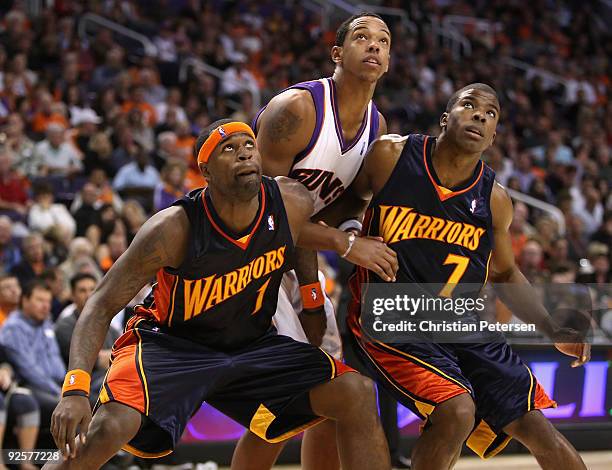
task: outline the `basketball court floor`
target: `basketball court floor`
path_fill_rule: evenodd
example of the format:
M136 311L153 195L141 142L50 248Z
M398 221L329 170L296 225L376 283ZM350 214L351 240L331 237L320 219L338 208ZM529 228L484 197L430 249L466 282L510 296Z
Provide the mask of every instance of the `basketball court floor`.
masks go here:
M533 457L524 455L518 456L498 456L491 460L484 461L476 457L462 457L454 468L457 470L489 470L493 468L497 470L537 470L540 468ZM612 442L610 452L585 452L581 453L589 470L612 470ZM273 470L300 470L300 466L276 466ZM221 467L220 470L229 470L229 467Z

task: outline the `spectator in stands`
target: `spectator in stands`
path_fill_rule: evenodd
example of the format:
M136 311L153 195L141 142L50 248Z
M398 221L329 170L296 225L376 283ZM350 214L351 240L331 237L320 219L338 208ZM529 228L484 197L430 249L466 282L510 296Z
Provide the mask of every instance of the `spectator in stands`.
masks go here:
M131 100L125 102L122 107L122 111L128 115L132 110L136 109L140 111L146 123L151 127L155 126L157 119L155 109L152 104L146 101L145 94L145 89L139 85L135 85L130 91Z
M156 186L154 194L154 211L157 212L170 206L173 202L182 197L186 194L187 190L184 183L186 172L186 165L178 161L168 163L163 167L161 175L162 181Z
M592 235L591 240L599 242L607 246L612 246L612 208L606 212L604 217L603 222L601 226L597 232ZM1 245L1 238L0 243Z
M175 113L175 121L187 121L187 116L181 105L182 99L182 94L180 88L170 88L167 94L166 100L155 105L157 120L158 124L168 122L167 112L171 109L173 109Z
M543 269L543 251L540 242L533 238L526 241L520 253L519 264L521 271L530 282L536 284L540 284L546 280L547 274Z
M6 134L7 139L5 143L6 147L14 154L14 168L22 175L27 177L38 176L38 167L42 166L42 160L38 161L34 161L34 142L24 133L24 123L22 117L17 113L13 113L8 116L6 125L3 130Z
M241 58L237 57L233 65L229 67L223 72L223 76L221 80L221 93L226 96L230 96L235 98L239 98L241 94L246 91L250 91L258 88L257 81L251 72L245 68L246 58Z
M102 279L102 273L94 258L94 246L87 238L77 237L70 242L68 258L58 266L61 271L66 282L65 287L69 289L68 281L80 273L86 273L91 275L98 281Z
M58 317L70 298L70 293L67 287L67 282L61 269L59 269L56 265L45 270L39 277L40 280L44 282L52 294L51 309L51 320L54 322Z
M74 219L76 223L76 236L81 237L85 236L89 227L93 225L99 226L101 221L99 210L102 204L102 203L98 201L98 192L96 186L89 182L83 186L83 187L78 195L75 199L71 207Z
M34 232L24 238L22 244L22 254L23 258L21 262L13 267L10 272L18 278L22 288L25 284L39 276L48 267L45 259L44 242L43 236L39 232Z
M16 437L19 451L34 451L38 435L40 422L40 410L37 402L33 397L30 391L18 386L14 378L13 368L6 360L4 350L0 347L0 448L4 448L3 443L7 427ZM37 470L38 467L28 462L24 462L18 467L22 470ZM3 463L2 457L0 454L0 470L7 470Z
M90 147L90 141L97 131L97 126L103 121L91 108L85 108L74 112L71 119L71 124L75 129L72 135L72 139L74 144L81 154L85 155L88 151Z
M175 133L171 131L162 131L157 138L157 147L156 151L153 155L153 162L156 168L163 168L167 163L178 159L182 160L183 156L177 145L177 137Z
M33 90L37 80L37 74L28 68L28 59L26 53L19 53L14 55L11 65L11 70L14 75L14 82L13 89L16 94L23 97L28 95Z
M125 232L113 232L108 238L107 243L99 247L98 255L99 265L105 273L111 268L114 263L127 249L128 243Z
M105 64L98 67L94 70L90 86L93 91L98 91L105 87L111 86L118 75L122 72L123 68L124 52L119 46L114 46L106 52L106 60Z
M578 282L592 284L597 284L601 286L606 286L609 290L612 279L612 273L610 269L610 247L598 242L591 242L588 247L588 251L587 255L591 268L591 272L587 274L582 274L578 276Z
M121 198L113 188L111 182L109 181L108 174L102 169L94 169L91 174L89 181L97 188L97 201L103 205L108 204L114 208L116 212L122 212L123 202Z
M63 239L70 239L74 236L76 229L76 222L64 204L55 203L54 198L53 189L49 183L41 182L34 186L34 203L31 208L28 217L28 224L31 229L38 231L42 233L47 233L52 230L56 230L61 234Z
M0 146L0 210L5 214L15 219L20 219L26 215L28 204L27 186L29 185L27 180L12 169L14 159L11 151L5 146Z
M77 320L87 301L96 287L98 280L90 274L82 273L74 276L70 281L72 301L62 312L55 326L55 332L59 346L64 362L68 364L70 349L70 342ZM120 336L120 332L111 326L106 336L98 357L97 361L92 372L92 379L91 390L99 390L110 362L111 349L116 339ZM96 393L92 393L90 397L93 405L97 399Z
M41 281L32 281L24 287L21 302L21 307L8 319L0 330L0 345L4 347L9 362L15 370L16 376L21 384L30 390L40 406L42 422L50 422L51 415L61 396L61 387L66 372L66 368L63 362L50 318L50 314L52 295L45 283Z
M73 144L65 140L65 126L59 123L50 123L46 129L46 139L35 145L35 152L39 158L42 158L43 164L46 169L48 174L64 177L68 177L76 174L83 170L83 165L80 156Z
M9 217L4 215L0 217L0 270L9 271L14 266L21 262L21 251L15 242L13 236L13 223Z
M132 199L125 202L122 214L122 219L126 228L126 234L129 246L138 231L146 221L148 217L142 206L137 200Z
M0 328L12 312L18 307L22 291L18 280L15 276L8 274L0 274Z
M153 190L160 181L160 177L158 172L153 165L150 164L150 160L144 148L134 141L135 158L133 162L129 163L120 169L113 181L113 188L121 194L138 198L139 202L142 202L144 207L151 208Z
M155 135L151 126L146 119L145 113L139 108L132 108L127 115L127 124L131 130L134 141L143 147L148 154L154 150L155 142Z
M49 92L45 90L40 93L38 111L33 115L31 124L33 132L40 134L47 132L49 125L54 124L60 126L65 130L68 126L68 121L64 115L54 106L53 98Z

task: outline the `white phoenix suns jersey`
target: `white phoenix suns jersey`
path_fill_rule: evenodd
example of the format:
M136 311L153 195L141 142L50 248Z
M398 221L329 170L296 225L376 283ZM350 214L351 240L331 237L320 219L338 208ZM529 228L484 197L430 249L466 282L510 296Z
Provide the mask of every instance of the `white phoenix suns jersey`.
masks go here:
M292 167L288 176L301 182L315 197L315 213L331 203L350 185L360 169L369 146L376 138L379 127L379 117L377 109L373 101L369 103L357 134L349 143L345 141L339 115L336 86L331 78L317 80L299 83L288 88L282 92L292 89L302 89L310 92L315 106L316 114L316 126L307 147L295 156ZM257 119L265 107L256 115L252 129L256 129Z

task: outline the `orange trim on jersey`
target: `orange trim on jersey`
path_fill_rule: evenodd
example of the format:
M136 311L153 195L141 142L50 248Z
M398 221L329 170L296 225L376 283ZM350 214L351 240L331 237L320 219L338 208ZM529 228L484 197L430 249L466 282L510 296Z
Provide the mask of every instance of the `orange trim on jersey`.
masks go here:
M483 283L483 287L485 286L488 280L489 275L489 271L490 263L492 255L492 250L491 250L488 257L486 267L485 279Z
M202 191L202 198L206 214L209 220L217 232L229 241L245 251L253 237L253 235L258 228L265 211L266 199L265 189L263 183L261 183L260 191L262 195L260 207L260 212L257 221L248 235L248 237L245 242L243 237L237 240L234 239L225 233L214 220L206 202L205 191Z
M178 276L174 276L174 281L170 298L171 303L170 305L170 309L168 319L168 326L171 326L175 309L175 304L177 287L179 282L179 280Z
M462 190L458 191L453 191L437 184L430 171L429 166L427 160L427 143L430 136L425 136L423 147L423 159L426 171L430 180L436 191L440 200L443 201L466 192L473 188L475 184L479 181L482 176L484 169L484 163L480 160L480 171L478 176L472 184L468 187Z
M177 283L178 277L167 272L163 269L158 270L156 278L157 282L154 291L154 307L149 310L160 324L166 323L171 312L170 305L173 300L172 296L173 292L173 286Z

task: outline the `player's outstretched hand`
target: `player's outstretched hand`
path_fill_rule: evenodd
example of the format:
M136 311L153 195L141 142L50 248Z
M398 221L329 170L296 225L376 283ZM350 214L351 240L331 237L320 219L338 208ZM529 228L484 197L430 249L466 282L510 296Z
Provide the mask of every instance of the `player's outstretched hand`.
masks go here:
M372 271L385 280L389 282L395 282L396 278L395 276L399 267L396 253L384 243L381 237L366 236L368 237L357 237L352 248L346 258L350 262L368 269Z
M80 437L82 444L85 444L85 439L92 416L89 398L82 396L75 395L63 397L55 409L52 416L51 423L51 432L58 449L61 451L65 460L76 457L77 448L76 443L76 433L78 428L80 432Z
M560 328L554 335L555 347L561 352L569 356L578 358L570 364L573 367L579 367L590 360L591 352L591 346L588 342L584 342L584 335L576 330L569 328Z

